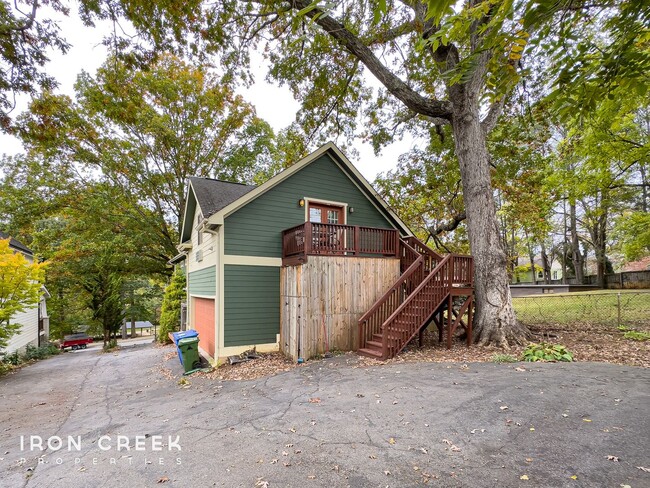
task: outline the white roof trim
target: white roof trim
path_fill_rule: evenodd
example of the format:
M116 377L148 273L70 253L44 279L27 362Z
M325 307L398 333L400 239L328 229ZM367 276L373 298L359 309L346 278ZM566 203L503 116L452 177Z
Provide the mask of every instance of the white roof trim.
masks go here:
M325 154L330 151L334 153L351 173L357 178L362 185L364 190L377 199L377 201L381 204L382 210L389 214L408 235L413 235L407 225L391 210L383 199L375 190L334 143L328 142L290 167L284 170L250 192L244 195L211 216L208 220L210 224L223 225L224 218L238 210L262 194L268 191L289 177Z
M183 238L185 227L188 221L187 217L189 196L191 190L194 197L196 204L197 210L198 208L203 216L203 212L201 208L197 197L192 186L192 182L188 180L188 187L187 194L185 200L185 207L183 217L183 224L181 229L180 236L181 244L183 244L182 238ZM194 225L194 218L189 220L191 220L190 234L192 230Z

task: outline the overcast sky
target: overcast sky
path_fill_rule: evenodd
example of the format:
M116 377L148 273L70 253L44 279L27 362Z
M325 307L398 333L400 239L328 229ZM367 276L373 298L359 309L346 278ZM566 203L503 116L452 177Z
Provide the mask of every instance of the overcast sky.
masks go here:
M60 85L58 92L74 96L73 86L79 73L83 70L93 74L106 58L107 52L101 43L105 33L110 31L110 25L98 23L97 28L86 28L76 16L76 6L73 6L70 17L64 17L56 13L51 16L58 20L64 37L72 46L66 55L52 51L46 70L57 79ZM264 82L266 71L262 69L257 73L255 86L248 89L239 89L245 98L256 107L258 116L268 121L276 132L286 127L295 120L295 115L299 107L287 87L277 87ZM410 139L395 143L385 149L379 157L375 156L370 145L358 142L354 145L360 155L358 160L351 158L362 174L372 183L377 174L394 168L400 154L407 152L414 142ZM22 152L22 146L19 139L0 133L0 153L15 154ZM28 97L20 97L16 109L10 114L14 117L27 108Z

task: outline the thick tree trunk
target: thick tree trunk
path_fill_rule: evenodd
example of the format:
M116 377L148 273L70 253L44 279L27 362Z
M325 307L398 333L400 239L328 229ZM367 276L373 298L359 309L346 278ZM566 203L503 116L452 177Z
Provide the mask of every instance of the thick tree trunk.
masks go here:
M603 288L605 287L605 279L607 259L606 254L606 232L607 212L604 212L592 229L590 229L596 257L597 269L597 283L598 287Z
M579 285L584 283L584 270L583 257L580 249L580 245L578 237L577 228L576 207L575 203L570 203L570 215L571 237L572 260L574 265L575 277Z
M489 159L484 134L480 125L478 105L477 101L467 101L457 94L452 101L454 108L452 124L454 135L456 155L459 161L467 219L468 234L475 265L475 294L477 306L474 322L474 340L479 345L493 344L507 349L510 345L523 343L528 335L528 330L517 322L512 304L507 271L507 261L500 237L496 209L491 183Z

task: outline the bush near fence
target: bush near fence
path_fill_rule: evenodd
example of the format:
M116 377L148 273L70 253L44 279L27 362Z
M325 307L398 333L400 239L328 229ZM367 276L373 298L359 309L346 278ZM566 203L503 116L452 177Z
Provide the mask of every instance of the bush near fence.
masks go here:
M580 323L617 326L625 325L642 326L650 327L650 291L641 292L560 294L556 295L552 294L513 298L513 304L519 321L527 325Z

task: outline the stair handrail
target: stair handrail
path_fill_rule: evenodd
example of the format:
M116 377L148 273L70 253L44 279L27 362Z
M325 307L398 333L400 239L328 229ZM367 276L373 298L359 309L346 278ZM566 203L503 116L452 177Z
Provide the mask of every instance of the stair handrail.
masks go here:
M454 255L450 254L443 258L431 272L427 275L417 287L396 309L382 324L383 331L382 338L382 357L387 358L388 340L388 332L387 327L394 318L417 297L419 293L440 271L448 261L453 260ZM451 285L448 282L448 287Z
M359 320L359 322L367 320L370 315L375 312L392 293L396 288L402 284L415 272L418 267L425 259L420 255L398 279L373 305L367 312L363 314ZM417 253L412 247L402 241L402 244L408 247L413 251Z
M418 256L416 259L398 279L370 308L367 312L362 315L358 321L358 342L359 348L363 348L367 340L368 340L366 331L364 329L372 315L376 313L390 298L395 291L401 287L420 267L424 272L424 257L409 245L401 239L401 244Z
M416 251L422 251L419 253L425 253L427 254L436 260L436 262L443 261L441 260L445 258L443 256L432 249L419 239L414 236L410 236L407 238L407 242L409 241L415 243L411 247L416 248Z

